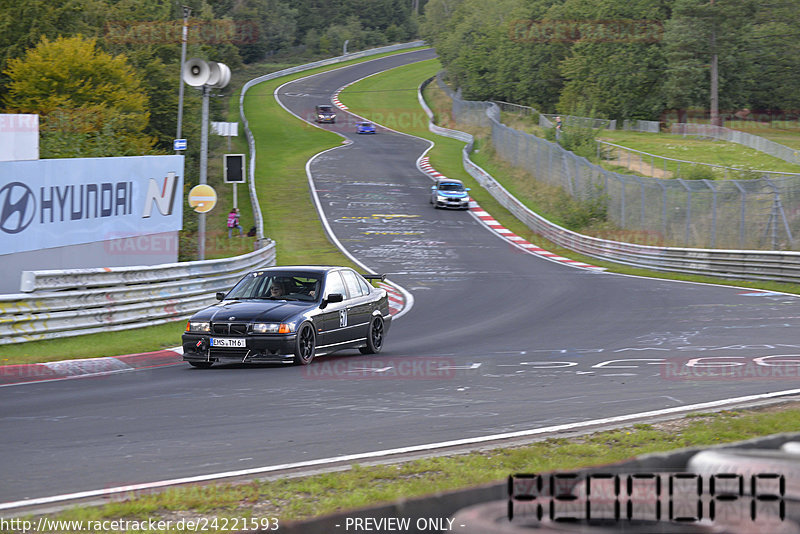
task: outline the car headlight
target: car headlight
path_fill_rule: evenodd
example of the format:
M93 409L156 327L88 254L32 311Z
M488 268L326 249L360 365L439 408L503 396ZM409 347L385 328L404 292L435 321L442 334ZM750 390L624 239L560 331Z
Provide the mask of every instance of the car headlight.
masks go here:
M207 322L187 321L186 332L203 332L207 333L210 332L210 324L211 323Z
M255 323L252 327L253 333L262 334L266 334L277 333L279 329L279 323Z
M447 197L441 195L437 195L437 201L443 202L447 201Z
M252 327L252 332L256 334L280 334L293 333L295 330L296 323L254 323Z

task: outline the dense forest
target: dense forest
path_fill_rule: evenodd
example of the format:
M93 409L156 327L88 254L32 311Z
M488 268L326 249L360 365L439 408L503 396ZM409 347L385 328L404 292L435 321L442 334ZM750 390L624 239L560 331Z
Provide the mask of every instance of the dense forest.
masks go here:
M275 68L341 54L346 42L348 52L423 37L436 48L450 79L468 99L495 99L533 106L544 112L591 114L603 118L657 120L674 111L699 110L701 114L713 108L713 93L721 114L756 112L783 113L794 119L800 106L800 3L795 0L393 0L187 0L183 3L149 0L0 0L0 111L40 114L42 158L169 153L176 129L181 30L185 6L191 9L188 56L225 62L236 75L249 65L271 63ZM188 156L193 158L200 124L185 120L183 136L190 139ZM197 116L200 107L197 91L188 90L185 116ZM211 100L221 114L221 99Z
M181 40L184 6L190 9L187 57L197 57L226 63L235 74L249 64L268 62L283 66L341 54L346 41L348 52L417 38L417 12L426 2L404 0L187 0L169 2L164 0L0 0L0 112L40 114L42 158L154 154L170 152L176 131ZM184 114L188 117L200 114L197 90L187 90ZM186 120L183 135L190 139L189 157L199 144L190 142L198 137L198 121Z
M436 49L452 83L462 89L465 98L479 100L494 99L533 106L543 112L572 113L606 118L659 120L666 114L695 110L708 115L713 108L712 94L718 94L716 105L722 118L727 114L782 113L796 119L800 104L800 3L795 0L429 0L420 32ZM717 91L712 93L712 81L716 81Z

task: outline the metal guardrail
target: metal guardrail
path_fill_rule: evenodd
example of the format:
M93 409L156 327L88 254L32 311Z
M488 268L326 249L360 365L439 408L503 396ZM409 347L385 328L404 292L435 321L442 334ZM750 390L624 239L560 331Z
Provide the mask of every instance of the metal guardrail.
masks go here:
M631 154L638 154L641 161L646 163L644 156L650 159L651 176L657 177L656 168L664 174L660 177L670 176L681 179L681 164L684 164L684 170L701 167L707 168L712 176L721 174L720 178L727 180L734 176L739 176L743 174L748 174L768 179L800 176L800 173L790 172L757 170L740 168L673 158L657 155L605 141L596 140L598 160L601 153L601 145L618 149L622 153L628 155L628 169L631 165ZM624 163L624 158L620 155L617 161ZM661 166L656 166L656 161L660 162Z
M688 123L678 123L671 126L671 133L678 135L709 137L743 145L768 154L793 164L800 164L800 151L759 136L745 132L708 124Z
M646 269L747 280L759 280L800 283L800 252L702 249L692 248L660 247L605 240L577 233L550 222L531 210L509 192L487 172L469 159L473 144L473 136L467 133L440 127L432 122L434 115L423 99L423 90L435 77L424 81L418 90L418 99L429 118L429 130L437 134L467 142L462 152L462 159L465 170L501 204L533 231L559 246L588 256L617 263ZM489 104L485 112L489 120L497 120L499 109L495 104Z
M140 267L29 271L24 272L22 278L23 294L0 296L0 345L143 327L187 318L200 309L215 302L213 295L218 291L228 290L246 271L275 264L275 242L269 241L265 247L247 254L231 258Z

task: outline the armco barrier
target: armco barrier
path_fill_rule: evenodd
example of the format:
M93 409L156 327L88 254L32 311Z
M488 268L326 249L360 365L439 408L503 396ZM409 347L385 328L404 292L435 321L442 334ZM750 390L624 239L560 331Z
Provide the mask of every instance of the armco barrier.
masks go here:
M213 295L218 291L227 291L246 271L275 264L275 243L269 240L265 246L251 253L231 258L151 266L39 271L25 271L22 276L22 289L27 293L0 296L0 344L4 344L143 327L186 318L214 301Z
M640 268L690 274L717 276L734 279L800 283L800 252L706 249L660 247L605 240L580 234L561 227L545 219L528 208L483 169L469 159L473 144L473 138L470 134L437 126L432 122L434 115L425 102L422 91L435 77L424 81L418 91L418 99L429 118L429 130L443 136L457 139L467 143L462 152L462 159L465 170L501 204L533 231L559 246L591 257ZM499 121L499 109L495 104L485 103L485 113L487 121Z

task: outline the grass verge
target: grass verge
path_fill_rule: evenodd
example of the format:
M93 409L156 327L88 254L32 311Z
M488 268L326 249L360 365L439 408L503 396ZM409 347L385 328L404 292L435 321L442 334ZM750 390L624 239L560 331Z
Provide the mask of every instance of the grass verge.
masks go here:
M367 506L504 480L511 473L539 473L570 470L622 461L639 455L688 447L708 447L781 432L800 432L800 404L788 406L698 414L654 424L637 424L619 429L563 439L549 439L522 446L456 455L440 456L387 465L354 465L347 471L302 477L175 488L158 493L135 496L99 507L80 507L47 516L53 520L109 521L120 520L138 521L155 520L171 521L174 526L179 520L210 521L226 518L251 518L257 521L276 517L279 524ZM191 532L172 528L158 532Z

